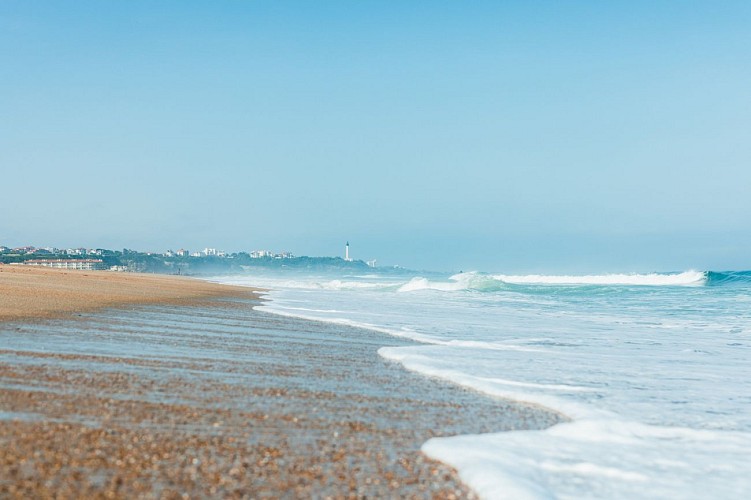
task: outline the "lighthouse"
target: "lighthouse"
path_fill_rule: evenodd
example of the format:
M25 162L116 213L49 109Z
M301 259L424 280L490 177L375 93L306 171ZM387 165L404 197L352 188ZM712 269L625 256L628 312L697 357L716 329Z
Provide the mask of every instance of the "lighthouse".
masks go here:
M350 257L349 256L349 243L348 240L345 246L345 261L351 261Z

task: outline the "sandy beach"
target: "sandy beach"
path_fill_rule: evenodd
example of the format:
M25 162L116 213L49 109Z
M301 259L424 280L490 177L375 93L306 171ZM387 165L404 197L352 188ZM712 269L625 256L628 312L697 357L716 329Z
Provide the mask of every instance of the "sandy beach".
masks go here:
M187 277L102 271L81 271L7 265L0 264L0 321L7 320L34 319L56 317L109 307L120 307L149 304L191 304L218 297L240 297L252 295L254 290L244 287L235 287L211 283Z
M3 319L0 328L0 498L249 498L253 497L324 498L400 497L405 498L473 498L451 467L429 460L419 451L422 443L434 436L546 427L560 420L557 415L493 399L411 373L378 357L375 350L384 345L410 345L406 341L367 331L269 315L252 310L257 301L248 290L209 284L184 278L18 269L3 268L0 275Z

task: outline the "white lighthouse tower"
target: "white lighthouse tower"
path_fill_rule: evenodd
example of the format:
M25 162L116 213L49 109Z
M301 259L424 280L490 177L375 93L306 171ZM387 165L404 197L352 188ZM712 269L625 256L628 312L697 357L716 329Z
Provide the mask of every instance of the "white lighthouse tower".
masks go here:
M348 240L345 246L345 261L350 261L352 260L349 255L349 243Z

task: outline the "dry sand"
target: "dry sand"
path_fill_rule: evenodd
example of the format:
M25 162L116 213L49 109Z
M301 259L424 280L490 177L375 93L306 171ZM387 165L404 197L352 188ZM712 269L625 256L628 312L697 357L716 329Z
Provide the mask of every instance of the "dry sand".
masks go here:
M0 321L55 317L104 308L161 303L178 304L188 304L217 297L246 296L252 295L252 289L211 283L187 277L102 271L63 270L44 268L6 265L0 264Z

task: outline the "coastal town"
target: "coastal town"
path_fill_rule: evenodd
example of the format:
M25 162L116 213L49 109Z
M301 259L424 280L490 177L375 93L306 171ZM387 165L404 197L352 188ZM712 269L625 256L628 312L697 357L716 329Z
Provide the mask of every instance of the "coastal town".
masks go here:
M196 252L181 248L177 250L170 249L164 252L147 252L128 249L116 250L97 248L65 248L24 246L18 247L0 246L0 264L6 265L46 267L73 270L107 270L117 272L144 272L168 274L205 274L242 271L255 267L342 267L375 267L375 261L364 262L350 258L348 243L343 257L298 257L289 252L275 252L267 250L258 250L231 253L208 247Z

